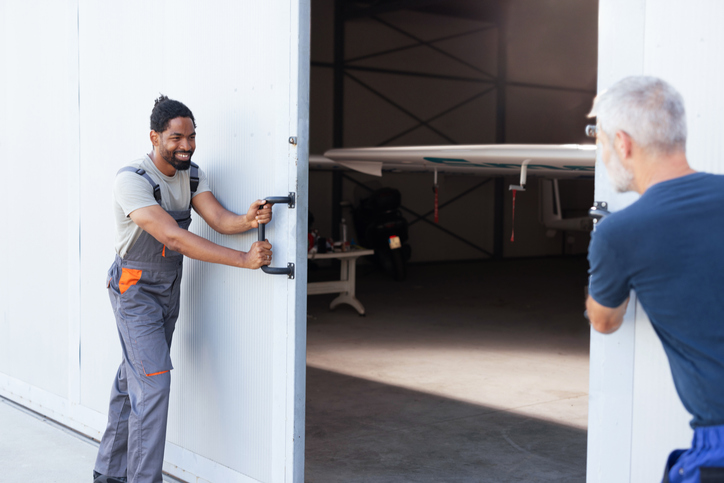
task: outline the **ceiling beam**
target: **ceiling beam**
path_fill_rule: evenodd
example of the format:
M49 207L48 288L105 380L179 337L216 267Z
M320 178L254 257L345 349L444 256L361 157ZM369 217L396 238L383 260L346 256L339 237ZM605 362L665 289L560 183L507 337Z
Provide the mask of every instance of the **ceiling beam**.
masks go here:
M424 7L435 4L447 2L451 0L398 0L390 2L374 4L368 7L348 7L347 11L345 16L347 20L351 20L381 14L392 12L404 9L411 9Z

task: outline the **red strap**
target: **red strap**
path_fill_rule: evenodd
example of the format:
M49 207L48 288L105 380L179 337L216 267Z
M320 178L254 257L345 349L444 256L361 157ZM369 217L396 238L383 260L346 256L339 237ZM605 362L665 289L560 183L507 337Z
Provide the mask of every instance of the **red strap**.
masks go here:
M512 209L512 227L511 242L514 242L514 232L515 212L515 211L516 190L513 190Z
M435 223L439 223L439 205L438 188L436 185L434 188L434 219Z

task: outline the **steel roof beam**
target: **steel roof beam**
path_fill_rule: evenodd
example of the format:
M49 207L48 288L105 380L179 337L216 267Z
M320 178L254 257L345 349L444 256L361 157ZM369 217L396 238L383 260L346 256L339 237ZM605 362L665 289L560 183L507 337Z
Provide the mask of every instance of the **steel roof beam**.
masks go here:
M345 60L347 63L354 62L371 58L377 57L410 49L424 45L426 45L417 41L416 43L371 54L369 54ZM437 43L482 32L496 28L495 24L461 33L438 38L428 41L428 43Z
M495 76L460 58L434 45L430 41L426 41L382 19L376 16L371 17L376 21L401 34L408 37L422 45L426 46L431 49L455 61L488 77L492 80L495 79Z
M448 2L450 0L398 0L393 2L383 3L378 2L368 7L347 7L347 11L345 17L348 20L352 20L397 11L399 10L423 7L433 4Z
M383 94L349 73L345 73L348 77L378 97L413 119L421 125L426 127L434 132L452 144L460 144L438 129L430 125L424 120L421 119L413 113Z
M477 99L494 90L494 87L490 87L482 92L478 93L471 97L449 108L426 120L425 119L425 124L420 123L376 145L379 146L383 146L425 125L427 125L431 122L459 108L464 106Z

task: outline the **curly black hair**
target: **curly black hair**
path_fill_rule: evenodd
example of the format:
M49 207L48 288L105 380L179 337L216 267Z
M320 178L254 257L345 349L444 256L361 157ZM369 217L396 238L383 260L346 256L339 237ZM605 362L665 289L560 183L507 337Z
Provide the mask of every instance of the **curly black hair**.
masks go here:
M161 133L167 129L169 121L178 117L187 117L191 119L195 128L196 126L195 119L190 109L181 102L171 99L161 93L156 100L150 118L150 126L151 130Z

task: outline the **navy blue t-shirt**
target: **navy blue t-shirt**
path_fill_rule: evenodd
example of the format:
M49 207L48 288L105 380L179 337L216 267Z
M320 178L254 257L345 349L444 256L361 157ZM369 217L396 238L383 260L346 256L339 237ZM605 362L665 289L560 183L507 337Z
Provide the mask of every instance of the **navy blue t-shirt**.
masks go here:
M724 176L704 173L695 173L653 185L632 205L603 219L592 236L589 252L590 271L591 275L589 293L597 303L611 308L620 306L634 289L662 343L669 360L675 386L684 406L693 416L692 427L724 424Z

